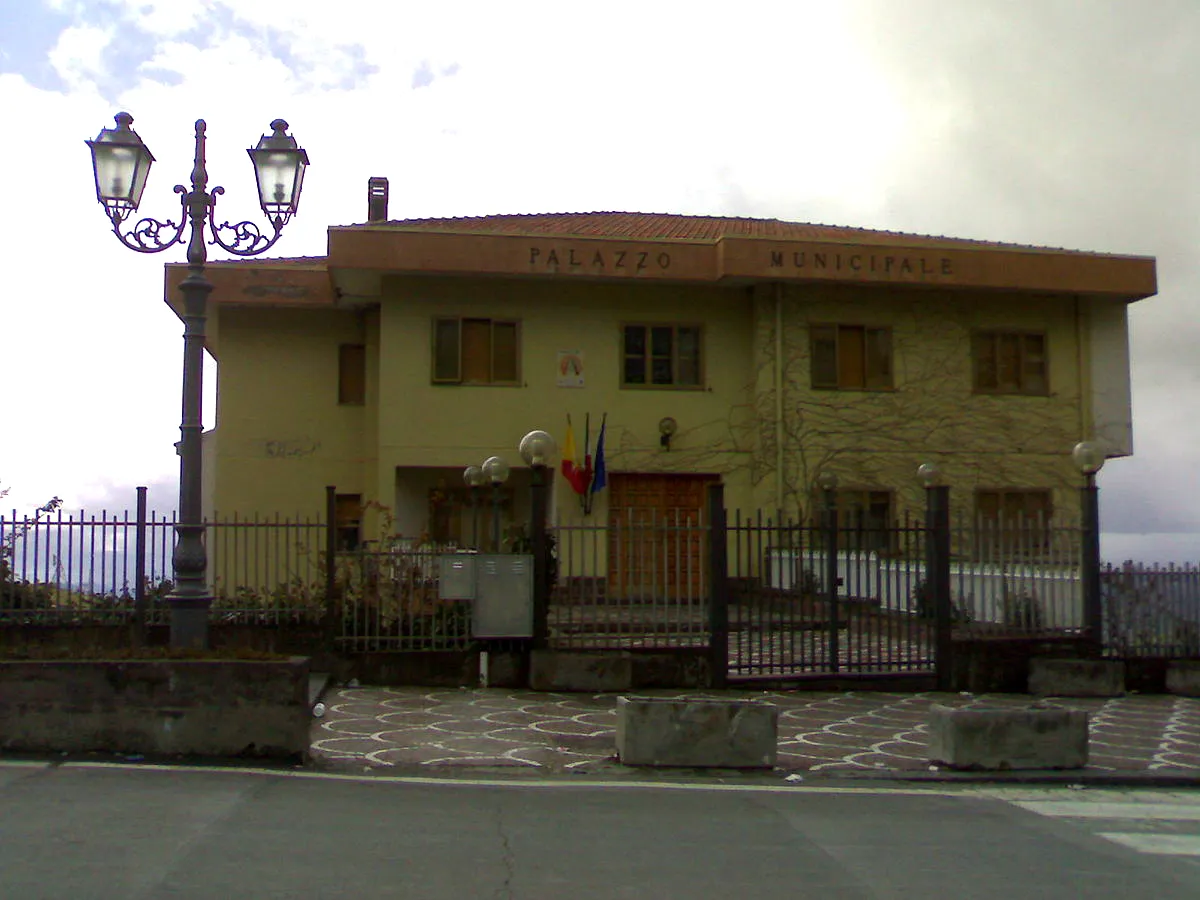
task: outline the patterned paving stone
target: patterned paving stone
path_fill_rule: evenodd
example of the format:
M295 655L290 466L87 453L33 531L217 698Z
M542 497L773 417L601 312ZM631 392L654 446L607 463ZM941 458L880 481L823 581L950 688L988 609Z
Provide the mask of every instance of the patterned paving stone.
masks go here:
M324 718L314 719L312 753L315 759L334 766L508 766L550 771L591 770L614 765L616 695L534 693L529 691L353 687L329 692ZM922 770L928 767L926 721L931 706L1021 708L1035 701L1024 695L918 694L849 692L843 693L640 691L639 696L756 699L779 706L779 768L834 773ZM1090 717L1092 771L1200 773L1200 699L1134 695L1120 698L1048 699L1041 701L1087 710Z

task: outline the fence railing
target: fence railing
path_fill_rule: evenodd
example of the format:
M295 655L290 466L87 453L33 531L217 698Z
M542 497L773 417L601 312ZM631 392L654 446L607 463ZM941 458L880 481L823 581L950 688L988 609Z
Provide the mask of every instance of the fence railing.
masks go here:
M357 650L461 649L470 645L471 606L439 598L438 555L454 548L400 541L336 556L331 573L326 553L330 525L322 520L229 517L205 523L214 621L248 624L331 623L341 647ZM809 640L808 656L815 659L822 628L837 654L885 634L909 647L906 658L925 658L929 647L924 624L931 619L926 526L917 520L870 528L840 523L833 547L819 522L800 524L731 513L724 534L729 584L727 634L767 628L786 634L787 648L758 653L765 663ZM555 550L549 577L548 631L552 645L564 648L703 647L712 642L712 527L695 512L646 513L620 515L605 523L559 525L549 531ZM165 623L175 521L144 510L140 512L0 517L0 625ZM1085 628L1081 529L1036 523L1002 528L977 521L951 525L949 575L954 631L959 636L1081 635ZM1104 652L1116 656L1200 656L1200 566L1147 567L1129 563L1100 573ZM823 604L830 596L861 618L831 621ZM857 640L842 626L851 620L874 625ZM748 599L754 592L770 601L753 607ZM847 662L866 667L872 660L847 657ZM879 642L875 655L893 652Z
M140 518L127 512L110 514L106 509L95 517L82 512L63 516L61 510L51 517L0 516L0 623L28 622L53 623L111 623L129 621L140 608L152 620L156 604L170 589L173 522L154 514Z
M338 553L336 561L338 644L347 651L429 651L466 649L471 643L471 610L469 602L442 600L439 592L441 556L458 548L399 540L388 548Z
M550 531L556 552L549 601L548 625L551 644L563 648L648 648L702 646L708 642L709 575L707 561L708 530L694 511L629 511L605 524L559 525Z
M172 588L172 554L175 520L158 514L102 513L91 516L82 511L77 515L0 517L0 623L80 624L161 623L166 621L166 598ZM243 519L235 518L206 522L205 540L208 557L208 582L213 592L213 621L260 624L320 620L325 608L324 560L321 551L325 537L325 525L317 520Z
M1104 648L1107 655L1125 657L1200 657L1200 568L1194 565L1176 566L1148 566L1128 562L1119 567L1107 566L1102 570L1100 579L1104 629Z
M986 523L960 521L951 526L950 586L956 627L993 632L1001 628L1020 632L1077 631L1083 627L1081 535L1079 528L1056 526L998 526ZM880 527L837 526L834 577L839 598L871 603L881 609L899 613L933 615L925 606L927 593L926 526L912 518ZM821 525L738 514L730 521L730 573L736 577L755 579L769 590L825 594L830 571L825 536Z

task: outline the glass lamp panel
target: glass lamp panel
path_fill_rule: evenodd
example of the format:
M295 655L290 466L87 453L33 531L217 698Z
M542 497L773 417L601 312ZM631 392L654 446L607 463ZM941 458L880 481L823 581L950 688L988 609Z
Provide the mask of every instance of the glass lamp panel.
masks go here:
M303 164L300 150L272 150L256 149L249 151L255 168L262 210L269 216L282 215L286 217L295 213L298 202L299 188L302 181Z
M146 182L152 158L144 146L100 139L89 143L92 150L97 196L104 205L115 205L121 208L136 209L139 204Z

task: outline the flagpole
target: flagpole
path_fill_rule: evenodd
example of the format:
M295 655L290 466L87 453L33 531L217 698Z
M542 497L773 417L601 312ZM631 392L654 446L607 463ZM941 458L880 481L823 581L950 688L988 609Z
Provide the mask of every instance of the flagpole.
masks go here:
M590 429L590 411L585 413L584 468L588 475L587 482L584 490L581 496L581 505L584 516L590 515L591 511L590 492L592 479L591 474Z

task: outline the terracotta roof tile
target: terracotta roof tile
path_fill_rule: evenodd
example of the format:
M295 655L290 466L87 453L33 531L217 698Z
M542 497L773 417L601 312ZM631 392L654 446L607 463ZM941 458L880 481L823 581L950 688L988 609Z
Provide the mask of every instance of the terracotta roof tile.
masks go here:
M755 237L769 239L871 244L902 244L921 247L969 246L1064 252L1057 248L807 223L790 222L772 219L604 211L581 213L543 213L393 220L350 227L377 227L381 224L408 231L477 233L548 236L600 237L649 240L662 239L713 242L723 237Z

